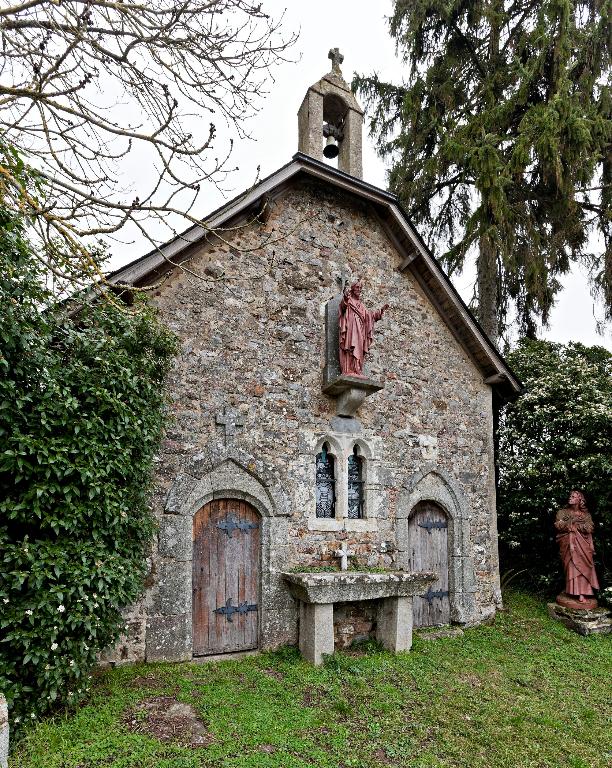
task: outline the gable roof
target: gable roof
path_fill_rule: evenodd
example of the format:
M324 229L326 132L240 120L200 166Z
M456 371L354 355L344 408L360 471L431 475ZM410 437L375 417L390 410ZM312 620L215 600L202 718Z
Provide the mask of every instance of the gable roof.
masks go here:
M399 267L400 271L409 271L437 310L457 340L482 373L484 382L490 385L504 400L513 399L523 391L523 385L494 346L466 305L410 221L397 196L334 168L307 155L297 152L291 161L253 187L216 210L205 221L205 226L192 226L170 241L109 275L107 279L114 284L143 285L169 266L169 260L178 264L189 255L192 246L205 238L212 230L226 225L234 218L247 215L263 208L263 202L274 198L299 178L313 178L370 203L378 219L398 251L404 257Z

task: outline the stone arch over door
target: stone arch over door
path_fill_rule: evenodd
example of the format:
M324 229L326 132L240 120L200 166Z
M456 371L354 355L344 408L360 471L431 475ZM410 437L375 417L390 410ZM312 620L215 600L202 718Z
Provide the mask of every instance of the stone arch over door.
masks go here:
M148 661L159 660L177 661L191 659L193 655L193 528L195 515L210 502L221 500L233 500L247 503L259 516L260 557L259 582L260 601L257 613L257 645L264 647L270 618L271 593L270 578L271 523L275 516L276 527L281 534L286 526L284 508L279 511L275 502L283 496L273 488L268 487L248 469L232 457L224 459L208 471L204 470L198 477L186 473L178 476L169 491L160 524L158 539L158 556L155 564L156 584L151 591L152 605L148 621L146 644L146 657Z
M433 465L429 465L406 481L399 494L396 521L396 533L398 552L398 566L405 570L410 568L411 543L409 521L415 507L421 502L434 502L442 509L448 520L448 585L451 621L459 623L471 623L477 620L475 600L475 580L470 529L470 512L468 504L451 477L444 471Z

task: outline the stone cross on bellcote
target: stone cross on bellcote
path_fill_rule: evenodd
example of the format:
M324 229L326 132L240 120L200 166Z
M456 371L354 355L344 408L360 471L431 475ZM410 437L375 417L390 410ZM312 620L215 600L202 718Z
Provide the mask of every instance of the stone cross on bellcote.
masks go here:
M337 47L329 50L328 57L332 62L332 72L337 75L342 76L340 65L343 63L344 57L340 52Z

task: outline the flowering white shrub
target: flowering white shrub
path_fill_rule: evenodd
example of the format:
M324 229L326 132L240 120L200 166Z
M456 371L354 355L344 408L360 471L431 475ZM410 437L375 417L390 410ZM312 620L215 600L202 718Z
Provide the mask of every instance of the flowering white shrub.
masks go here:
M499 429L499 527L502 570L513 568L526 569L534 586L562 586L563 571L559 558L553 523L556 511L565 505L570 491L574 488L585 490L595 525L594 537L598 575L603 583L609 583L612 564L612 455L610 448L612 429L612 355L602 347L586 347L580 344L562 345L544 341L525 340L508 357L510 364L525 384L526 392L502 411Z

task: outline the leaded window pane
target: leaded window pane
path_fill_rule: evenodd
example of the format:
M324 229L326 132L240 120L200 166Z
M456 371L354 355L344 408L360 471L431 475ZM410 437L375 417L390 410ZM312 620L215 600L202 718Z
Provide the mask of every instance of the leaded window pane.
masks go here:
M363 518L363 460L357 453L357 447L355 447L353 454L348 457L348 519L359 519Z
M324 444L322 451L316 456L316 518L335 518L335 485L334 458L328 452L327 444Z

